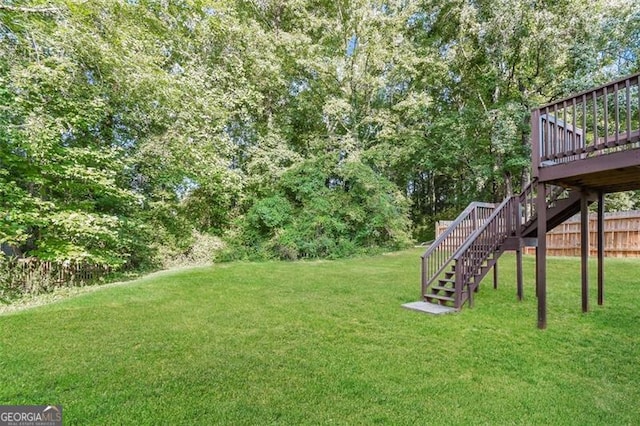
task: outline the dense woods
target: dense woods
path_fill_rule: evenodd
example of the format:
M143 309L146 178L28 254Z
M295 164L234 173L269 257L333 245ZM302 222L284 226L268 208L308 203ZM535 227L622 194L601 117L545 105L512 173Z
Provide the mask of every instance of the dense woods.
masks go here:
M22 1L0 0L0 240L6 252L48 260L77 260L125 268L149 267L198 250L223 258L274 258L337 257L367 251L398 248L413 240L430 239L435 219L452 218L472 200L496 201L519 190L529 177L529 111L532 107L640 69L640 5L634 0L565 0L561 1L479 0L168 0ZM610 208L630 208L640 204L635 192L612 196ZM225 242L225 250L212 250L215 236Z

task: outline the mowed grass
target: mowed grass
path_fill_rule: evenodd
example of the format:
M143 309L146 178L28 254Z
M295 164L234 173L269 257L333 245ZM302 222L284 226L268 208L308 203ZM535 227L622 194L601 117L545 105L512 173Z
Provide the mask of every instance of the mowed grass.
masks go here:
M159 274L126 284L98 290L45 306L0 316L0 404L63 404L66 424L406 424L640 424L640 261L606 259L607 287L605 307L595 305L595 282L592 283L592 312L581 314L579 259L550 258L548 285L548 330L537 330L533 257L525 257L525 301L515 300L515 257L506 254L499 263L500 285L496 291L488 278L477 295L475 307L453 315L429 316L400 308L400 304L419 299L419 250L352 260L285 263L235 263Z

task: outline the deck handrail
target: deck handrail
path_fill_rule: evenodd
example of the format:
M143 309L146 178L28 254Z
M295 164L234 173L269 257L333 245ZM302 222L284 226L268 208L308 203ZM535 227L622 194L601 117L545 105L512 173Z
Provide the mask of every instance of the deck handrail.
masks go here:
M572 94L564 98L557 100L549 102L538 107L537 109L542 109L553 106L553 105L562 103L566 101L570 101L574 98L582 97L583 95L590 94L595 91L600 95L602 94L605 87L609 87L610 88L617 84L623 83L631 79L640 77L640 72L628 75L612 81L598 87L586 90Z
M479 268L483 261L501 245L510 235L515 233L516 227L520 225L516 219L517 206L521 196L510 196L505 199L492 213L487 219L458 249L452 257L455 264L455 299L454 304L457 310L462 306L463 287L466 283L469 292L475 290L469 285L472 276ZM467 298L471 298L471 293Z
M534 191L537 187L537 178L534 178L522 191L518 197L519 197L521 224L523 225L527 223L535 217L536 201L536 192Z
M581 92L563 99L546 104L532 111L532 155L534 176L538 175L538 168L585 159L595 155L601 155L623 149L640 147L640 72L596 88Z
M429 247L422 256L421 280L422 284L422 294L424 295L427 289L444 270L451 260L451 255L486 219L494 209L495 204L489 203L472 202Z

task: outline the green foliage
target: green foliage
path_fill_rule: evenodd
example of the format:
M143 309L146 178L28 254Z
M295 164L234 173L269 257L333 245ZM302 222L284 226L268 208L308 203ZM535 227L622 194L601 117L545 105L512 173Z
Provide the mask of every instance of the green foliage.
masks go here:
M84 2L57 0L49 2L10 2L0 8L0 241L29 256L55 260L85 260L127 269L153 267L174 259L185 259L199 235L225 236L230 243L225 256L295 258L337 256L404 245L409 219L415 237L426 238L435 219L460 211L470 200L498 201L527 182L529 171L529 111L532 106L638 69L639 5L630 0L592 2L587 9L580 1L526 3L510 0L490 2L394 0L383 2L189 0L178 2L107 0ZM619 206L638 206L633 196Z
M640 191L628 191L624 192L620 192L611 194L606 194L604 203L606 211L609 212L628 211L640 208ZM596 204L592 207L595 208Z
M247 211L246 219L248 227L256 232L256 237L271 236L276 229L281 228L290 223L292 219L293 207L285 197L278 195L271 197L260 199Z
M185 23L196 15L206 17L202 3L164 8L151 3L103 2L80 3L74 2L54 4L55 13L39 13L37 8L20 7L0 9L0 79L3 83L0 95L0 163L2 170L0 177L0 241L18 248L26 255L48 260L79 260L132 268L158 264L166 246L173 252L184 250L193 228L220 231L229 220L231 200L237 192L238 179L225 170L226 143L221 135L220 106L226 101L207 89L212 84L193 77L203 73L199 66L204 50L191 57L183 48L193 34L167 31L174 19ZM189 176L196 187L182 207L181 186ZM182 98L198 99L205 91L209 95L201 102L183 103ZM198 219L190 226L186 218L198 211ZM217 18L211 16L203 26L210 26ZM189 75L183 78L180 69Z
M367 165L354 161L332 162L333 157L329 156L319 160L302 162L284 173L276 188L276 194L259 200L248 210L240 233L231 240L231 245L251 248L248 256L263 258L275 257L285 259L350 256L359 252L383 249L395 249L408 243L407 231L409 224L407 217L407 204L403 197L394 189L393 185L378 176Z

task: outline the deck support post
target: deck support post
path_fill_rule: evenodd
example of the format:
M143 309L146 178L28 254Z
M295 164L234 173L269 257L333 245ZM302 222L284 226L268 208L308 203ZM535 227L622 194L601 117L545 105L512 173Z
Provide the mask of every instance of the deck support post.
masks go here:
M522 247L520 242L518 247L516 251L516 262L517 284L517 296L519 301L523 301L523 287L522 254Z
M539 292L538 287L538 275L537 262L539 254L538 252L539 250L538 246L535 247L535 251L536 267L534 272L535 278L535 295L537 299L538 297Z
M498 262L496 259L496 262L493 267L493 288L496 289L498 288Z
M476 207L473 211L472 219L472 223L473 229L474 231L478 229L479 226L478 221L478 210Z
M517 297L519 301L523 301L523 278L522 251L524 244L522 237L522 204L518 202L517 206L515 218L515 233L517 238L516 259L516 269L517 291ZM527 202L525 200L525 207Z
M589 284L588 273L589 243L589 222L588 199L587 193L582 192L580 201L581 219L581 278L582 286L581 284L582 302L582 312L589 312L589 300L588 296Z
M597 227L597 249L598 269L597 273L598 285L598 305L604 305L604 251L605 245L604 222L604 194L602 191L598 193Z
M547 324L546 311L546 231L547 227L546 218L546 192L544 183L539 182L537 185L536 210L537 216L537 223L538 245L536 251L536 289L538 300L538 329L546 329Z

